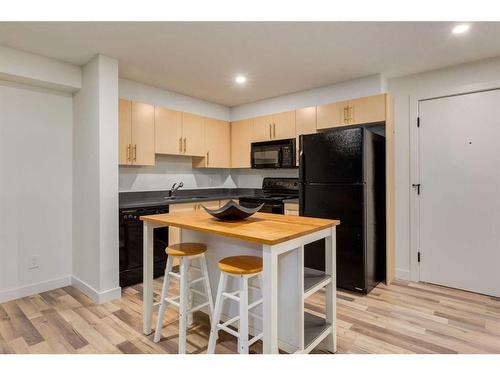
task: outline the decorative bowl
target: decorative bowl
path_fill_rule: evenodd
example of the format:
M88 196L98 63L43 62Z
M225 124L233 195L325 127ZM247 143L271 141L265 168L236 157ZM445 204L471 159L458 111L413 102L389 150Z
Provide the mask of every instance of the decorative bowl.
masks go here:
M201 205L205 211L216 218L220 220L227 221L234 221L246 219L252 215L257 212L263 207L264 203L254 208L248 208L241 206L232 199L223 206L218 209L213 210L209 209L202 205Z

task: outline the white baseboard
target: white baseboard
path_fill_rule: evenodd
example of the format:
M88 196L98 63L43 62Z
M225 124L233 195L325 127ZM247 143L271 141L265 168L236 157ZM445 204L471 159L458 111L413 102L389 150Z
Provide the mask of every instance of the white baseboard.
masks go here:
M59 288L71 285L72 283L72 276L68 275L63 277L58 278L44 281L37 283L23 286L7 290L0 291L0 303L9 301L40 293Z
M395 278L398 279L410 281L410 271L406 269L396 268L395 271Z
M121 288L119 287L100 292L91 286L80 279L73 275L71 278L71 285L75 287L92 299L96 303L100 304L108 302L117 299L121 298Z

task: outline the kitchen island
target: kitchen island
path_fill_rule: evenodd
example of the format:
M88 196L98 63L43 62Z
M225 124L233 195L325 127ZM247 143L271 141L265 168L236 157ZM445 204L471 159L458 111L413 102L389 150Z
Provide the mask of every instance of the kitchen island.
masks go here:
M253 335L263 331L263 353L278 353L279 349L288 352L307 353L326 338L328 351L336 352L336 298L336 282L335 273L336 245L335 228L340 221L263 213L258 213L245 220L230 222L220 221L203 212L184 212L144 216L140 218L144 223L143 327L144 334L152 333L152 312L160 303L153 303L153 229L168 226L182 228L182 242L201 242L206 244L208 249L206 254L211 285L216 286L219 277L218 260L224 257L236 255L258 255L263 257L263 290L254 292L263 294L263 305L261 311L256 311L249 320L250 331ZM325 238L326 271L322 272L305 269L303 265L304 245ZM304 312L304 300L321 288L326 288L326 318ZM228 319L236 314L236 306L228 305L223 311L223 318ZM217 288L212 287L212 293Z

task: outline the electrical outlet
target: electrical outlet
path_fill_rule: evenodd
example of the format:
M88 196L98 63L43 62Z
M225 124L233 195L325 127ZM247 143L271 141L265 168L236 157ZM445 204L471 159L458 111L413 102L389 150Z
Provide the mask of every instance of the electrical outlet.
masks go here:
M32 255L30 261L29 269L34 269L39 268L39 255Z

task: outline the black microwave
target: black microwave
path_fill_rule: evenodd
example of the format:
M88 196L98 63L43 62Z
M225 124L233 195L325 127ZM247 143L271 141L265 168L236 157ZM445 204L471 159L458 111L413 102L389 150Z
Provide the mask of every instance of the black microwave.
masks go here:
M251 167L255 169L272 168L293 168L297 167L296 162L296 139L294 138L281 140L251 143Z

